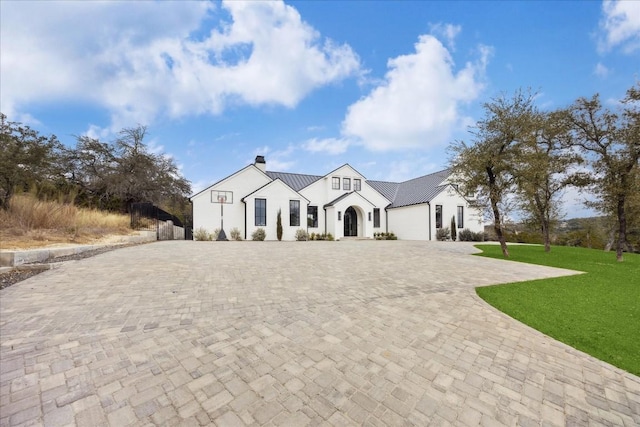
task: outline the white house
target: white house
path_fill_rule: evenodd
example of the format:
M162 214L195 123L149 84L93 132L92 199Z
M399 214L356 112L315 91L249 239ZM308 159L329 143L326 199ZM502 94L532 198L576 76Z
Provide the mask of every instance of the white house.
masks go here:
M260 227L266 230L266 240L276 240L276 225L277 211L281 210L283 230L283 240L295 240L296 230L303 229L309 233L330 233L337 239L348 237L372 238L376 232L394 232L399 239L414 240L436 240L436 229L450 226L452 216L456 218L456 225L459 230L467 228L475 232L483 231L482 214L476 209L471 207L467 199L457 191L457 187L450 179L450 172L445 170L402 182L389 182L368 180L347 163L323 176L267 171L264 156L257 156L254 164L249 165L192 196L194 230L203 228L210 232L222 226L228 236L231 229L237 228L245 239L250 239L253 232Z

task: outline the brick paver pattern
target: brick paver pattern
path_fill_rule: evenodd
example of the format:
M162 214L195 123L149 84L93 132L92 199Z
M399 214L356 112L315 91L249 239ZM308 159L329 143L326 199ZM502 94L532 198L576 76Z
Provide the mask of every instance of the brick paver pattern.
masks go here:
M640 379L554 340L502 314L476 297L475 286L571 274L576 272L471 256L474 250L469 244L430 242L345 241L332 242L163 242L121 249L81 261L71 262L0 291L0 425L99 426L153 425L368 426L440 425L485 426L640 425Z

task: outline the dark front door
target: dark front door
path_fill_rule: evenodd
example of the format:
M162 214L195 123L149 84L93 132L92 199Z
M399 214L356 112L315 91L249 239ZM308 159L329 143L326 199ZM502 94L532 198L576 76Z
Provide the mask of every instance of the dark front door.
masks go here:
M356 212L353 207L348 207L344 214L344 236L346 237L353 236L357 236L357 216Z

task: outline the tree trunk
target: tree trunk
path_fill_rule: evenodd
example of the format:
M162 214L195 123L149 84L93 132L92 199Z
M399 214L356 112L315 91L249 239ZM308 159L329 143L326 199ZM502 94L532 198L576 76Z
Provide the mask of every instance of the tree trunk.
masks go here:
M491 198L491 204L494 217L494 229L499 240L503 255L505 258L509 258L509 254L504 234L503 233L500 215L498 207L496 202Z
M618 262L623 262L623 249L626 245L626 216L624 207L625 203L625 197L622 193L618 195L617 212L619 228L618 239L616 251L616 257Z
M542 231L544 243L544 248L545 252L549 253L551 249L550 246L550 228L549 221L545 219L542 222Z

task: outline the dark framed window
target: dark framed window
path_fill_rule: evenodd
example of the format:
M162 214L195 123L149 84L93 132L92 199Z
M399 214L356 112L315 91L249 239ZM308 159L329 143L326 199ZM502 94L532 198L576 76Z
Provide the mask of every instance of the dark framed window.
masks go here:
M370 212L368 212L368 221L371 221L372 219L372 213Z
M266 199L255 199L255 226L266 226Z
M332 177L332 189L337 190L341 189L340 188L340 178L338 177Z
M318 226L318 207L316 206L308 206L307 211L307 226L311 228L317 228Z
M290 222L290 226L300 226L300 201L298 200L290 200L289 205Z
M354 179L353 185L354 189L354 191L361 191L361 179Z
M343 190L348 191L350 191L351 187L351 179L349 178L343 178Z
M341 221L342 217L342 215L341 211L338 211L338 221Z
M442 228L442 205L437 205L435 206L436 224L436 228Z
M374 221L373 219L374 224L374 228L379 228L380 226L380 209L378 208L374 208L373 211L373 215Z
M461 229L464 228L464 207L462 206L458 206L457 209L457 228Z

